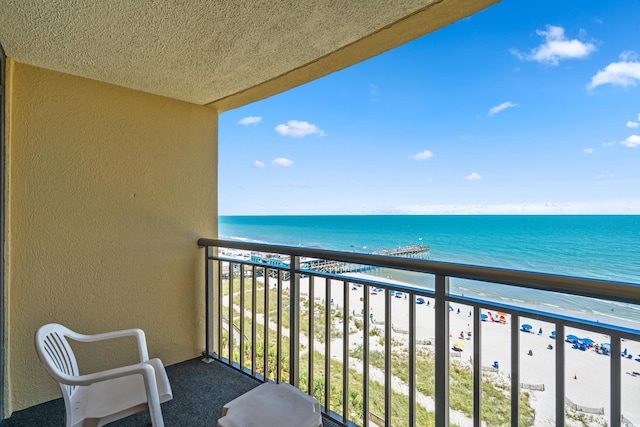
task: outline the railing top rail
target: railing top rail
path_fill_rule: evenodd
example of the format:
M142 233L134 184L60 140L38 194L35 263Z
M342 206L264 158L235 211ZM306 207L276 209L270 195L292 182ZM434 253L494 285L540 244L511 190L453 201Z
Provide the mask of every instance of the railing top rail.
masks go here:
M393 269L397 269L508 285L616 301L640 305L640 285L629 283L582 278L552 274L530 272L498 268L389 256L281 245L254 243L220 239L200 238L197 244L202 247L219 247L282 254L286 255L325 259L357 264L370 265Z

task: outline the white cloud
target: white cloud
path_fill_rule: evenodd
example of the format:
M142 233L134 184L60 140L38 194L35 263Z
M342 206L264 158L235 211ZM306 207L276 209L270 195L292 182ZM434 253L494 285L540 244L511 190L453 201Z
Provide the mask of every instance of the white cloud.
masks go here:
M640 125L640 123L631 121L628 121L626 125L629 128L638 128Z
M621 145L631 148L639 147L640 145L640 136L636 135L632 135L628 137L628 138L621 142Z
M612 141L608 142L601 144L606 147L610 146L614 146L616 143L616 141Z
M515 107L518 105L511 102L505 102L501 104L494 107L489 110L488 116L492 116L506 109Z
M475 172L474 172L464 178L469 181L476 181L481 179L482 177L478 174Z
M277 125L275 129L279 134L286 136L297 137L303 137L307 135L313 134L317 134L319 136L325 136L325 132L317 126L306 121L291 120L284 124Z
M409 157L416 160L423 160L431 158L434 156L432 152L428 150L424 150L424 151L417 153Z
M582 151L586 154L591 154L595 151L594 150L593 148L587 148Z
M253 167L259 168L263 168L265 167L265 163L260 161L256 161L253 163Z
M286 167L291 166L294 162L291 160L284 158L276 158L270 163L275 166Z
M612 63L607 66L592 77L591 81L587 88L592 89L600 85L609 84L623 86L636 86L639 79L640 81L640 62L637 62L637 54L631 51L627 51L620 54L621 61ZM640 113L639 118L640 121Z
M248 125L260 123L262 121L262 117L256 116L250 116L248 117L243 118L237 122L239 123L237 124L244 125Z
M563 27L547 25L546 31L540 30L536 30L537 35L545 37L545 42L539 46L531 50L530 54L523 54L516 50L510 51L520 59L535 61L555 66L558 65L560 60L569 59L584 58L596 50L596 46L591 43L584 43L577 39L568 40L565 35L565 31ZM580 35L584 35L583 30Z

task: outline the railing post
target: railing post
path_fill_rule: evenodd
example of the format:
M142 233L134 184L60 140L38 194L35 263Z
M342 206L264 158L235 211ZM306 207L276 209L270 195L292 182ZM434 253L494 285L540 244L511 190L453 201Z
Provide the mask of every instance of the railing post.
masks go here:
M385 422L385 426L392 426L392 401L391 403L392 395L392 353L391 349L392 341L391 327L392 329L391 295L389 289L386 289L384 293L385 295L385 338L384 342L385 362L385 371L384 375L385 379L385 411L384 416Z
M350 322L349 319L349 307L350 287L349 282L343 280L343 361L343 395L342 397L343 403L342 414L344 424L348 424L349 394L349 331Z
M414 293L411 293L409 297L409 376L408 380L409 390L409 427L416 427L416 298Z
M449 332L449 312L447 298L449 291L449 276L436 275L435 282L435 392L435 421L437 427L449 427L449 350L448 344Z
M205 348L202 361L208 363L212 361L214 357L214 353L213 349L214 343L214 334L213 309L214 305L213 298L214 294L213 283L213 278L214 274L213 267L213 261L211 258L213 255L213 248L209 246L204 246L205 276Z
M449 306L447 302L447 296L449 293L449 277L438 274L436 277L436 299L435 303L436 317L436 341L435 345L436 353L436 426L441 427L449 427Z
M564 426L565 401L565 346L563 345L564 337L564 324L558 323L556 326L556 362L556 402L555 407L556 419L555 421L557 426Z
M474 330L473 337L474 348L473 361L474 383L474 410L473 423L474 427L481 427L482 423L482 371L482 353L481 349L482 341L482 326L481 309L479 306L475 306L473 320L474 324L473 329Z
M331 295L331 280L325 277L325 358L325 393L324 400L325 412L329 415L331 410L330 405L331 390L330 386L331 370L331 340L332 318Z
M516 427L519 425L520 404L520 368L519 370L520 355L519 316L512 313L511 318L511 397L511 426Z
M610 381L610 387L611 391L610 398L610 410L611 414L610 423L611 427L619 427L621 424L621 384L621 343L621 337L613 334L610 336L611 350Z
M289 327L290 349L290 353L289 357L290 363L290 376L289 381L292 386L299 387L299 365L300 323L300 277L299 273L300 263L300 256L292 256L290 264L290 295L289 299L290 311L290 323Z
M370 408L369 401L370 397L369 380L369 366L370 326L372 319L370 308L370 287L367 285L363 285L363 302L364 308L363 313L364 317L363 334L363 427L369 427L369 416Z
M279 383L282 381L282 344L283 328L282 324L283 322L282 318L283 314L283 291L282 287L283 279L283 273L280 269L276 270L277 279L277 288L276 319L276 382ZM291 329L290 334L291 336Z

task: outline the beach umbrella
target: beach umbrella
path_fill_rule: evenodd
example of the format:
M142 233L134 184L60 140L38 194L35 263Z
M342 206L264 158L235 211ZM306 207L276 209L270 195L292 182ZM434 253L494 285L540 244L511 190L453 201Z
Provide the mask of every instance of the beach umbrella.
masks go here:
M529 324L524 324L520 326L523 331L529 332L532 328L533 327Z
M486 321L488 319L488 315L486 314L481 314L481 316L480 316L482 321Z
M543 332L542 328L540 328L538 333L540 336Z
M595 341L589 338L584 338L580 339L584 344L589 345L594 344L595 342Z
M416 298L416 303L419 304L424 304L425 302L424 298L420 297Z
M578 339L580 338L574 335L567 335L566 340L566 341L571 342L571 343L577 341L575 340L580 340Z
M463 349L464 347L464 343L460 341L456 341L455 343L454 341L453 347L459 349Z

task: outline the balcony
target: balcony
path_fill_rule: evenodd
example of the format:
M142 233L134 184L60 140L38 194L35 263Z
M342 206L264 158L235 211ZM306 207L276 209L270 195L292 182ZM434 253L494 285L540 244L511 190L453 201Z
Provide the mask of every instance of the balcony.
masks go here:
M174 399L162 405L163 416L166 426L177 426L206 427L215 426L217 420L221 415L223 405L262 383L218 361L211 363L203 363L199 358L179 363L166 368L174 391ZM0 423L1 427L24 426L43 426L64 425L64 404L61 398L16 412L8 419ZM143 412L108 425L114 427L131 427L152 425L147 411ZM335 427L335 423L328 419L324 419L324 426Z
M640 288L635 285L452 264L388 255L375 255L205 239L201 239L206 262L206 349L203 356L167 367L175 398L162 406L166 425L212 426L221 415L222 405L265 381L288 382L321 401L324 426L352 425L375 426L470 425L592 425L633 426L640 422L636 398L640 384L640 362L632 349L640 347L640 331L621 325L613 325L569 315L570 310L533 310L524 304L475 298L455 292L451 282L458 279L505 285L505 294L514 289L569 295L579 301L585 297L633 305L640 303ZM63 404L59 398L15 413L1 426L63 425ZM406 270L428 283L423 287L404 286L388 275ZM142 413L111 425L118 426L149 425L148 414ZM591 380L573 372L579 359L589 358ZM596 380L600 395L583 401L576 389L589 389ZM467 331L453 328L462 321L470 324ZM540 372L541 367L551 364L551 373ZM590 344L584 337L599 338Z
M640 425L640 412L634 399L640 392L640 331L622 321L581 317L579 305L590 301L622 308L640 305L639 285L437 262L420 259L207 239L198 240L205 249L206 277L206 356L260 381L289 382L319 400L325 417L341 425L386 426L447 425ZM488 284L502 290L504 298L492 299L468 295ZM545 310L512 296L525 291L530 298L558 302ZM425 285L413 286L394 280L391 276L410 273ZM466 296L454 285L465 279Z

